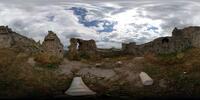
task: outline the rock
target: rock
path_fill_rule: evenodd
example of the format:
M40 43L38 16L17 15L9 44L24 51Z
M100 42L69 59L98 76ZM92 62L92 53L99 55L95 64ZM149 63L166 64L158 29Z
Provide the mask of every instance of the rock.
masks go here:
M110 61L110 58L104 58L105 61L108 62Z
M163 88L166 88L168 86L166 84L168 83L163 79L162 78L159 82L159 86Z
M35 66L36 62L35 62L34 58L30 57L32 58L29 58L27 62L32 66Z
M64 50L63 45L60 40L54 32L50 31L49 31L47 36L45 38L42 44L42 48L41 52L45 52L51 55L55 56L59 58L63 58L64 54Z
M153 84L153 80L147 73L143 72L142 71L139 75L143 85L152 85Z
M45 70L41 67L34 67L35 70L39 71L43 71Z
M98 77L104 77L105 79L109 79L114 76L116 76L116 75L115 71L111 69L106 69L98 68L92 67L94 68L84 68L80 69L80 71L78 73L83 76L88 74Z
M123 64L122 61L117 61L116 64L118 65L122 65Z
M102 63L97 63L96 62L95 67L101 67L102 65Z
M116 62L114 67L122 67L122 63L123 65L122 61L118 61Z
M135 57L134 60L140 60L144 59L144 57Z

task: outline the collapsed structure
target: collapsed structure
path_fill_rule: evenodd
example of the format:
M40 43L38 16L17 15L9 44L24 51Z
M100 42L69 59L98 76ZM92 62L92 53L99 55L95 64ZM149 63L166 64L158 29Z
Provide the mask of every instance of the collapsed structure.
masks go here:
M105 49L101 49L97 48L95 41L91 39L92 40L84 40L76 38L71 38L70 40L70 44L68 53L68 57L73 60L75 59L79 59L81 57L94 59L99 57L99 55L117 55L115 54L122 55L124 54L140 56L145 54L146 53L153 53L158 54L162 53L166 54L169 53L178 52L186 49L191 47L195 47L199 48L200 46L200 27L194 26L190 26L192 27L187 27L183 29L179 29L175 28L172 32L172 36L170 37L161 37L154 40L150 42L144 44L138 45L137 46L135 42L127 43L122 43L122 48L119 50ZM63 58L64 52L63 45L60 40L54 32L50 31L49 31L42 44L36 42L32 39L28 38L17 33L12 31L8 26L0 26L0 49L3 48L13 48L19 51L24 52L32 53L37 52L45 52L52 55L56 56L60 58Z
M32 53L45 52L51 55L54 55L60 58L62 58L64 54L64 51L63 46L56 34L51 31L50 30L48 34L45 38L42 44L42 45L38 42L36 42L32 39L28 38L17 33L12 31L8 26L0 26L0 49L5 48L11 48L19 52L23 52L27 53L32 54Z
M50 31L48 31L48 35L44 38L44 40L42 44L41 52L45 52L51 55L55 56L59 58L63 58L64 52L63 44L61 43L59 38L58 37L54 32Z
M141 56L147 53L162 54L166 54L175 52L179 52L191 47L200 47L200 40L199 42L200 36L200 27L194 27L190 26L192 27L187 27L183 29L179 29L175 28L172 32L172 36L170 37L161 37L154 40L150 42L144 44L138 45L137 46L135 42L127 43L122 43L122 48L119 50L105 49L101 49L97 48L95 43L94 40L89 40L89 41L78 39L73 38L69 41L71 41L71 45L69 47L69 52L71 55L71 57L77 57L78 54L79 56L79 52L83 52L84 54L91 55L103 55L101 56L110 55L119 55L126 54L130 55Z
M180 29L175 28L172 32L172 36L170 37L161 37L154 40L150 42L144 44L138 45L134 42L126 44L124 42L122 45L122 52L124 52L126 54L138 55L142 55L146 53L148 53L163 54L163 53L165 54L169 53L178 52L186 49L192 47L200 47L200 40L199 42L200 36L200 27L186 27L188 28Z
M9 27L8 29L8 26L0 26L0 48L12 48L20 52L32 53L40 51L39 50L40 46L41 45L37 43L32 39L28 38L17 33L12 31Z
M69 47L69 52L68 52L70 60L71 59L76 59L80 57L90 58L94 59L97 58L97 47L95 41L91 39L92 40L84 40L76 38L71 38L70 41L71 45Z

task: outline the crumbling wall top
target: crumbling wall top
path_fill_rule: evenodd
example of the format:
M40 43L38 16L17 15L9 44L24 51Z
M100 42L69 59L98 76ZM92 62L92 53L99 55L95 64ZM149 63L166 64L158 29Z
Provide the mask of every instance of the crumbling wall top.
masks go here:
M59 40L56 34L52 31L48 31L48 35L45 37L44 41L50 41Z
M6 34L11 32L13 31L9 28L7 27L9 26L0 26L0 34Z

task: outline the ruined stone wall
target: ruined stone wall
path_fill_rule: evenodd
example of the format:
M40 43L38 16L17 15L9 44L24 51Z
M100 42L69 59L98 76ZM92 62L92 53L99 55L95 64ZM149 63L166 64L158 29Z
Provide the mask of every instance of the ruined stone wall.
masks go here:
M179 29L175 28L172 33L174 37L178 37L181 38L179 37L187 38L191 41L191 45L194 47L198 47L199 49L200 45L200 27L194 26L189 26L191 27L187 27L183 29Z
M35 53L39 52L41 45L37 43L32 39L26 37L19 34L13 33L12 35L14 43L13 44L12 48L19 49L17 50L22 51L28 53Z
M77 46L78 48L78 43L77 39L73 38L71 38L70 41L70 46L67 48L69 48L68 53L68 58L71 60L78 60L79 58L78 51Z
M78 39L79 46L78 47L79 54L85 56L89 56L87 57L91 58L95 57L97 49L97 48L96 44L94 40L86 40Z
M96 44L94 40L85 40L73 38L70 40L71 45L70 43L69 49L69 53L68 51L69 57L69 58L73 59L77 59L77 57L80 58L78 57L89 58L96 59L97 55L98 55L97 52L97 48Z
M12 37L11 37L6 34L2 34L0 33L1 34L0 37L0 48L10 48L13 42Z
M7 27L9 26L0 26L0 48L12 48L16 50L16 51L29 53L33 53L38 51L40 45L36 43L33 39L30 39L15 32L14 32L9 28Z
M54 32L50 31L49 31L47 36L45 38L42 44L42 52L45 52L52 55L56 56L60 58L63 58L64 54L64 49L62 43L61 44L60 40Z
M180 30L176 28L175 28L172 33L172 37L161 37L154 40L150 42L144 44L138 45L137 46L134 42L132 43L124 44L123 42L122 46L122 50L123 50L125 54L140 55L144 55L146 53L164 54L170 53L177 52L181 51L187 48L194 47L198 47L200 44L199 40L200 38L199 30L200 28L193 28Z
M200 27L196 27L192 26L191 27L187 27L183 29L179 29L175 28L172 32L172 37L161 37L154 40L150 42L140 45L136 45L136 43L135 42L129 43L124 43L123 42L121 51L115 51L117 52L107 49L109 50L98 50L98 49L94 40L85 40L73 38L70 41L71 45L69 46L69 50L68 55L69 53L69 58L74 59L84 56L94 59L101 55L100 53L108 54L110 52L115 52L111 55L115 55L115 53L127 54L136 55L143 55L146 53L157 53L155 54L164 53L169 53L181 51L187 48L191 47L195 47L199 48L200 46ZM46 52L53 55L60 57L63 57L64 53L63 45L62 44L56 34L51 31L50 30L48 34L45 38L42 44L42 46L40 43L36 43L33 39L28 38L17 33L12 31L11 29L6 26L0 26L0 48L13 48L20 51L21 52L40 52L38 51Z
M0 48L10 48L13 43L13 41L12 37L9 33L9 31L8 27L0 26Z

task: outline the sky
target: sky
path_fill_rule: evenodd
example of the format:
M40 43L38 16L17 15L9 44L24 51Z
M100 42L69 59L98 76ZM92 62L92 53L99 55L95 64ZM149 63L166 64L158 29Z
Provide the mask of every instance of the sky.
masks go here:
M0 0L0 25L7 25L15 31L30 38L32 38L36 41L42 42L45 36L49 30L54 31L59 37L66 48L70 45L69 40L71 38L79 38L87 40L94 39L96 43L99 48L109 48L113 47L117 48L121 48L121 43L135 42L138 44L142 44L153 40L154 39L159 37L170 36L172 31L175 27L182 28L189 26L199 26L200 22L199 18L200 18L200 0Z

